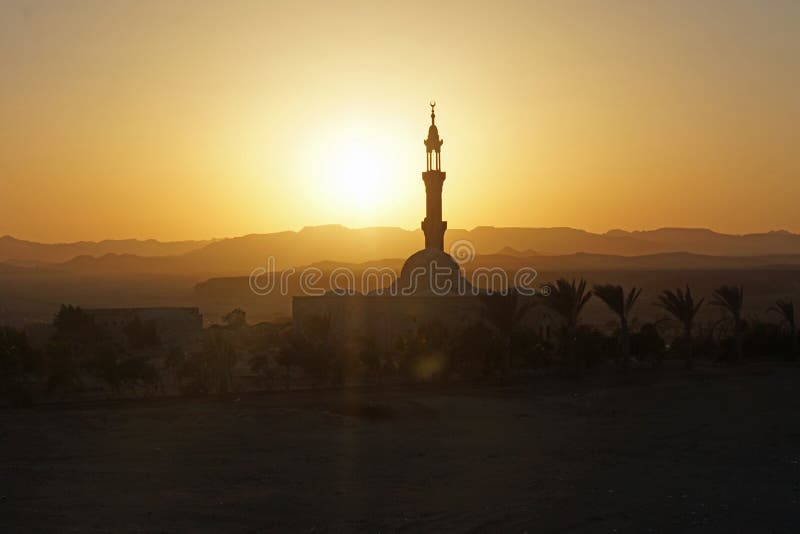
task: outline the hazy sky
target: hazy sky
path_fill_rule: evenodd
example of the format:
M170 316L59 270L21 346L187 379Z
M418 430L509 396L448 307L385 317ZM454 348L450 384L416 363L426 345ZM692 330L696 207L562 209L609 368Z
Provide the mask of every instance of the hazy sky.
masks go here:
M495 226L571 226L597 231L697 225L737 233L783 228L800 233L800 1L528 2L279 2L55 1L0 1L0 233L47 241L130 237L169 239L207 238L290 229L325 223L416 228L424 215L424 139L429 121L427 101L436 99L447 179L444 189L444 215L451 227Z

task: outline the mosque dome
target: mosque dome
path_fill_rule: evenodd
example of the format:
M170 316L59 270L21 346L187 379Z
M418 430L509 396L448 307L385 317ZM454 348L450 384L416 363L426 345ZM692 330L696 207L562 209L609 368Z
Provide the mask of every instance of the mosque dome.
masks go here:
M459 265L452 256L437 248L425 248L411 255L405 262L402 268L400 276L397 282L399 291L403 294L418 294L441 295L454 294L469 288L463 276Z

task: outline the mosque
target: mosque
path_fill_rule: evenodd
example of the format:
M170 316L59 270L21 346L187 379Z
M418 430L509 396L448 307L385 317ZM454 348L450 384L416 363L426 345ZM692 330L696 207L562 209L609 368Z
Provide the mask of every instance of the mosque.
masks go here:
M298 296L293 298L292 311L294 326L301 332L313 317L330 316L332 333L345 343L356 343L366 338L372 338L378 348L393 350L398 337L412 331L421 324L436 321L453 330L467 327L480 320L483 307L478 291L467 282L459 265L453 257L444 251L444 236L448 223L442 219L442 192L446 174L441 168L441 150L443 143L435 122L435 103L431 103L431 123L424 143L426 150L426 170L421 173L426 192L426 215L421 224L425 239L424 248L411 255L405 262L398 278L389 286L375 289L367 294L338 294L331 292L321 296Z

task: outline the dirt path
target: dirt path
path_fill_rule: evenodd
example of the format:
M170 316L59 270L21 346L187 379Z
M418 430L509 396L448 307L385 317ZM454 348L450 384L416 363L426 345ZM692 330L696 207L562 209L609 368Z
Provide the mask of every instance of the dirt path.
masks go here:
M753 367L717 376L698 376L637 387L607 388L557 383L532 394L531 388L369 392L351 391L254 395L233 403L199 400L144 402L81 408L49 407L26 411L0 410L0 532L75 531L447 532L799 532L800 523L800 370L796 367Z

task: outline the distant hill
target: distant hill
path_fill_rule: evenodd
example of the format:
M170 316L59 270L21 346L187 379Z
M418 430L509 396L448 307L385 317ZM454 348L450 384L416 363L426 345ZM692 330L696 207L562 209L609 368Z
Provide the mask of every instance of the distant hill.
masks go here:
M506 246L496 253L498 255L510 256L515 257L527 257L539 255L536 251L530 250L520 251L508 246Z
M21 241L8 237L0 238L0 260L22 266L36 262L58 263L53 267L71 272L119 274L179 274L204 279L209 277L245 275L258 267L266 267L268 257L274 258L277 269L326 261L342 263L360 263L387 258L405 258L422 247L424 239L421 231L387 227L352 229L337 225L306 227L301 230L249 235L212 241L161 242L128 240L58 244L51 245ZM600 234L569 228L511 228L477 227L471 230L451 229L446 234L446 250L456 241L467 240L479 255L500 255L512 258L538 257L537 262L546 262L548 256L579 254L628 257L678 253L736 258L733 263L743 265L748 257L765 256L791 256L800 253L800 235L779 231L758 234L730 235L703 229L664 228L659 230L630 232L615 230ZM691 263L697 261L687 256L680 260ZM597 263L600 259L592 258L588 263ZM676 257L662 259L673 263Z
M156 240L136 240L132 239L116 240L107 240L96 242L87 241L49 244L20 240L7 235L0 237L0 262L11 260L22 261L55 262L64 262L81 255L92 256L96 257L108 254L128 254L142 256L161 256L180 255L212 243L214 240L161 242Z
M445 247L448 251L455 241L465 240L473 245L477 254L486 255L499 251L508 256L560 256L581 253L615 256L637 256L681 252L693 254L735 257L800 254L800 236L784 232L736 236L716 233L708 230L658 230L650 232L598 234L569 228L508 228L478 227L471 230L453 229L447 231ZM405 258L423 246L424 238L420 230L411 231L398 228L375 228L351 229L341 226L303 228L300 232L284 232L269 234L257 234L218 241L183 255L193 266L204 266L206 271L226 275L243 274L266 264L268 255L274 257L278 269L324 261L347 263L360 263L386 258Z
M194 263L205 265L215 272L248 273L254 268L266 265L268 257L274 257L277 269L323 261L357 263L384 258L406 257L423 246L424 238L421 231L410 231L398 228L384 227L353 229L334 225L304 228L298 232L283 232L270 234L252 235L219 241L185 255Z
M619 238L631 238L642 241L646 241L668 249L679 250L701 254L727 256L740 256L789 253L797 253L800 246L800 236L783 230L759 233L737 235L721 234L708 229L668 228L656 229L658 230L626 232L617 229L604 235ZM665 252L670 250L661 250Z

